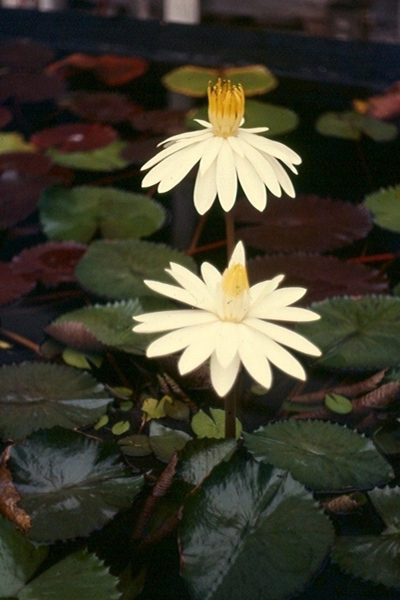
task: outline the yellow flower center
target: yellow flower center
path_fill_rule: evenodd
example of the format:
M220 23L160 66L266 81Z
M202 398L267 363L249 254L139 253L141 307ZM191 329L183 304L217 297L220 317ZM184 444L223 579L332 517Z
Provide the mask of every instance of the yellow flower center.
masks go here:
M223 81L220 78L215 85L208 84L208 98L209 102L208 113L209 121L212 125L214 135L226 138L235 135L240 125L244 115L245 99L243 88L240 84L238 86L232 85L230 81Z
M236 263L227 268L223 274L222 281L222 299L221 316L222 320L237 322L241 322L245 315L248 309L250 299L249 292L249 285L246 267L242 264Z

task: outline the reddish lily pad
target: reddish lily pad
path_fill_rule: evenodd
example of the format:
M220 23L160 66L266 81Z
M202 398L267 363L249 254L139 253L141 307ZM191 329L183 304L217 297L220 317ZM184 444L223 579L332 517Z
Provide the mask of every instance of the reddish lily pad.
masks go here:
M7 98L14 97L21 103L32 102L39 102L44 100L53 99L58 97L65 92L66 86L65 82L56 75L47 74L43 72L38 72L20 68L21 69L5 69L0 72L0 102L4 102Z
M35 286L35 281L33 280L14 273L9 263L0 263L0 305L7 304L30 292Z
M187 112L188 111L175 109L164 109L158 110L144 111L134 116L131 120L133 127L139 131L150 131L154 134L163 134L174 135L182 132L186 130L186 123L185 123Z
M248 261L248 269L250 280L254 283L269 279L281 273L285 273L285 286L298 286L307 288L307 293L303 299L303 305L315 301L319 301L329 297L349 295L382 294L389 293L389 282L387 276L377 270L368 268L364 265L344 261L335 257L307 254L276 254L257 258Z
M51 172L51 164L50 158L28 152L13 152L0 155L0 228L10 227L29 216L35 210L40 195L47 186L58 181L59 177Z
M397 81L382 93L368 98L365 100L360 100L358 99L353 101L353 106L356 111L361 114L364 114L375 119L383 120L397 118L400 114L400 82Z
M106 55L96 56L77 53L67 57L50 65L46 70L49 73L57 73L63 77L67 78L81 71L92 71L101 81L109 86L120 86L142 75L147 69L148 62L142 58L134 57L125 57L114 55Z
M372 226L372 220L368 210L361 205L355 205L348 202L327 199L312 195L301 195L294 199L285 196L281 198L269 197L267 210L262 213L257 211L244 200L237 203L234 209L235 222L252 223L252 226L242 228L238 230L238 236L245 243L268 252L319 252L331 250L345 246L366 236Z
M31 137L31 141L39 150L46 150L49 148L56 148L61 152L81 152L106 147L118 138L118 134L112 127L96 123L88 124L77 123L61 125L39 131Z
M4 127L13 119L13 115L11 113L7 108L0 106L0 128Z
M18 39L14 40L0 42L0 64L4 66L21 67L22 64L25 68L40 69L52 60L54 56L54 51L50 48L27 39Z
M75 282L75 275L74 271L77 263L81 259L87 248L86 245L73 242L48 242L24 250L12 259L10 266L14 274L20 276L29 277L41 281L44 285L53 286L63 283Z
M118 123L128 120L137 114L143 112L142 108L127 100L124 94L99 92L90 92L77 91L69 94L59 101L59 105L69 110L80 117L92 121L96 121L104 123Z

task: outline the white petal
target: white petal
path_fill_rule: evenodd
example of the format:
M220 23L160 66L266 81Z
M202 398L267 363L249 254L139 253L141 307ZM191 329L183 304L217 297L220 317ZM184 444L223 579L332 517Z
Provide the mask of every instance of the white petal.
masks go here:
M165 335L151 343L147 349L146 354L149 358L167 355L177 352L190 345L194 339L205 326L203 325L187 327L175 330Z
M177 185L188 173L201 158L203 154L204 148L208 145L208 140L189 147L167 158L162 162L155 166L149 173L149 175L155 171L157 172L157 178L160 182L158 188L158 193L163 193L167 192Z
M248 314L249 317L255 317L263 319L287 321L299 322L303 322L319 320L321 318L318 314L306 309L295 307L277 307L275 308L268 309L268 315L261 314L257 314L256 315L257 311L249 311Z
M221 147L223 142L223 138L219 136L213 136L208 142L207 146L204 150L202 158L199 165L199 170L203 175L211 165L216 159Z
M150 168L156 164L160 162L172 154L181 150L191 145L199 143L203 139L194 139L190 138L185 140L175 142L170 144L150 159L142 166L140 170L146 170ZM204 131L200 133L204 135Z
M193 120L201 125L206 128L212 129L213 127L211 123L207 121L200 119L193 119Z
M236 154L235 155L235 164L240 184L246 197L249 201L257 210L262 211L264 210L267 202L267 197L264 183L252 165L250 161Z
M246 158L252 165L263 182L274 195L279 196L281 195L281 189L274 170L269 161L266 160L263 154L239 138L239 142L241 143Z
M179 287L173 285L151 280L144 280L144 283L152 290L160 294L164 295L177 301L191 306L195 306L197 300L195 296L186 290Z
M221 283L222 277L221 273L211 264L207 262L203 262L201 266L201 272L203 279L210 290L215 290L217 286Z
M215 345L214 340L214 331L219 325L220 323L210 324L210 325L203 329L198 331L195 338L192 339L192 343L185 349L178 363L179 371L181 375L185 375L205 362L210 357L214 350Z
M239 241L236 245L233 252L229 262L229 267L230 267L235 264L240 264L244 266L246 262L244 245L242 241Z
M261 282L254 285L250 287L251 307L253 307L260 300L272 293L278 286L284 278L284 275L277 275L273 279Z
M196 301L192 306L206 310L212 310L215 305L215 301L212 296L210 291L204 282L193 273L181 265L175 263L171 263L171 268L166 271L184 288L195 297Z
M240 360L238 354L227 368L223 368L220 364L214 352L211 356L210 365L211 382L215 390L220 397L224 396L229 392L233 385L238 374L240 366Z
M243 322L244 324L254 328L263 334L269 337L276 342L289 347L297 351L303 352L303 353L315 356L321 356L321 351L315 345L302 336L293 331L275 324L256 319L246 318Z
M226 139L231 147L232 151L242 157L244 157L244 154L242 146L238 141L238 138L235 136L230 136Z
M272 380L272 375L270 366L263 350L257 342L257 336L260 335L241 324L242 330L242 337L239 349L239 356L249 374L260 384L267 389L271 388Z
M196 179L194 189L194 205L198 213L201 215L205 214L211 207L217 195L216 172L216 162L215 160L203 175L199 170Z
M195 138L196 137L201 138L201 136L207 133L211 133L209 131L199 130L195 130L178 134L177 134L168 138L159 144L159 145L163 144L167 144L171 142L177 142L183 139L191 138ZM207 123L207 126L212 127L209 123L204 121L204 123Z
M304 288L295 287L291 288L281 288L272 292L267 296L260 300L257 304L251 305L247 313L249 317L257 317L267 319L269 318L270 311L290 305L303 297L307 290Z
M220 322L218 328L215 332L214 346L217 360L223 368L226 368L232 361L237 353L239 342L238 334L239 334L237 323L230 322L224 321L226 322Z
M237 178L234 159L232 150L229 144L226 140L223 140L217 159L216 164L217 168L216 173L216 177L217 191L220 203L225 212L229 212L233 206L236 200L237 188Z
M243 131L247 133L257 134L258 133L263 133L270 130L269 129L268 127L260 127L248 128L244 128L240 127L240 131Z
M302 161L301 157L287 146L279 142L241 130L238 131L238 136L256 149L266 153L285 162L289 161L294 164L300 164Z
M174 310L170 311L160 311L136 316L133 318L141 324L134 327L134 331L138 333L154 333L192 326L203 325L218 321L218 318L213 314L209 312L197 310Z
M266 155L266 160L268 160L273 168L278 181L282 188L290 197L295 198L295 191L292 183L290 178L284 169L278 161L272 157L267 157Z

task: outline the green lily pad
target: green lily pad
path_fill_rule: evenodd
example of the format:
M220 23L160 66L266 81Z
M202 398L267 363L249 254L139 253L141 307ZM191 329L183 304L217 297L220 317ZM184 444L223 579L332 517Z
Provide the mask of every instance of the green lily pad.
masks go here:
M321 421L305 421L292 420L270 424L251 434L244 433L245 445L256 459L290 471L293 477L311 489L321 491L341 490L351 488L366 488L388 482L393 476L391 466L379 453L371 440L356 432L340 425Z
M243 67L234 67L226 69L220 69L206 68L190 65L179 67L169 72L163 76L162 81L165 87L171 91L176 92L193 97L203 97L207 95L208 83L216 83L218 78L231 81L234 85L242 84L246 96L249 96L266 93L275 88L278 82L275 76L263 65L250 65Z
M108 187L103 188L99 187L83 186L68 189L60 186L52 186L44 191L39 202L40 218L45 234L52 240L72 240L88 243L99 231L104 238L137 238L149 236L161 227L165 218L165 212L161 205L141 194L135 194L114 188Z
M374 370L397 365L400 361L400 298L385 296L366 296L351 298L347 297L330 299L311 305L313 310L321 315L321 320L311 323L301 323L296 326L296 330L318 346L322 352L322 356L316 360L316 364L329 368L340 369L369 369Z
M288 108L254 100L247 100L245 107L245 121L242 128L265 127L269 127L268 131L259 135L264 135L270 137L285 134L297 128L299 120L297 114ZM192 119L199 119L208 120L208 108L205 106L197 110L190 112L187 119L187 125L192 128L199 129L202 127Z
M127 436L117 441L118 445L120 448L122 453L128 456L134 456L139 457L146 456L152 453L152 450L149 442L149 438L147 435L139 434L134 434L136 435Z
M93 171L106 171L108 172L125 168L129 165L129 162L122 157L123 150L128 147L128 143L121 140L117 140L107 146L86 152L62 152L56 149L49 149L46 154L57 164L68 168Z
M93 423L106 412L108 404L112 401L102 384L98 383L90 374L62 365L43 363L24 363L20 365L3 366L0 370L0 436L6 439L21 440L35 430L42 428L50 428L56 425L71 429Z
M212 469L223 461L229 460L236 449L236 441L231 439L225 439L217 440L206 438L189 441L179 455L179 464L177 470L178 476L188 483L194 485L198 485L212 470Z
M143 296L160 297L157 293L149 289L144 283L143 279L151 279L171 283L171 278L165 271L170 262L176 262L195 272L196 268L194 260L178 251L164 245L140 240L131 239L114 241L104 240L93 242L78 264L76 270L76 276L82 286L93 292L110 298L121 299L129 299Z
M175 453L185 447L188 441L192 439L190 435L182 431L169 428L164 426L155 420L151 421L150 430L149 443L152 450L158 458L165 461L169 461Z
M182 573L193 600L258 600L262 598L277 600L302 589L306 583L319 568L333 543L333 528L328 518L317 508L312 496L297 482L283 472L268 465L238 459L228 463L222 463L215 468L199 489L186 500L179 534L180 538Z
M117 349L126 352L136 354L143 354L151 339L150 335L133 333L132 328L134 323L132 319L135 315L143 314L144 310L138 300L129 300L101 305L97 304L79 309L62 315L46 327L46 332L63 343L83 349L95 348L97 344Z
M370 500L380 514L385 524L385 528L380 535L352 535L340 537L332 553L332 558L344 571L377 584L400 588L400 571L399 567L400 547L400 487L394 488L387 487L383 489L374 489L369 494Z
M130 506L135 495L139 493L143 485L143 476L131 477L130 472L122 463L116 446L112 443L100 443L76 432L56 427L50 430L43 430L33 433L25 442L12 447L8 464L13 477L13 481L21 497L20 506L31 516L32 526L28 536L33 540L43 542L86 536L109 521L120 510Z
M371 211L374 223L385 229L396 232L400 232L400 185L382 189L366 196L363 204Z
M0 141L0 153L19 152L35 152L36 148L30 143L25 141L24 137L18 132L1 132Z
M198 413L196 413L192 419L191 424L192 429L198 438L209 438L220 439L225 438L225 410L210 408L210 416L200 409ZM236 438L239 438L242 432L242 426L238 418L236 420Z
M11 522L2 516L0 516L0 598L14 597L18 595L20 590L33 575L38 567L46 557L48 550L44 547L37 547L30 542Z
M375 141L380 142L389 141L395 139L397 135L397 127L393 124L380 121L353 111L346 111L341 113L329 112L323 114L317 119L316 126L317 131L323 135L337 137L352 140L356 140L360 139L363 133L370 137Z
M81 551L68 556L45 571L24 587L18 596L18 600L51 600L55 598L59 600L70 600L74 598L78 600L91 597L106 600L117 600L120 596L117 586L118 578L110 574L109 570L96 556L85 551Z
M334 412L338 414L349 414L352 410L352 404L350 400L344 396L335 393L331 393L326 396L324 401L327 408Z

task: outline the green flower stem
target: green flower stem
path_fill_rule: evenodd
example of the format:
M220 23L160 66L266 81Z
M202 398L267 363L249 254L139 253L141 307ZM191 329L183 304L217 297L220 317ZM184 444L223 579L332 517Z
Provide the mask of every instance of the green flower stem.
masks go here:
M230 211L225 213L226 236L227 248L227 257L229 261L235 247L235 231L233 215L232 211Z

